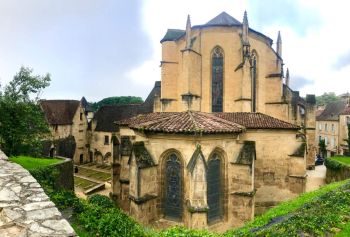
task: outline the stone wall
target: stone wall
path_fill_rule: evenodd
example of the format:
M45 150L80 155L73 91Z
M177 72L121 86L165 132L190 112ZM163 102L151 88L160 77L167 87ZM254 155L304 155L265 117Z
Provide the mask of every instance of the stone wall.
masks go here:
M77 236L68 222L62 216L54 204L44 192L40 185L30 174L30 173L19 165L8 161L7 156L0 150L0 236L16 237L23 236Z
M327 184L330 183L344 180L350 178L350 166L345 165L330 158L327 158L325 164L327 168L326 173L326 182Z

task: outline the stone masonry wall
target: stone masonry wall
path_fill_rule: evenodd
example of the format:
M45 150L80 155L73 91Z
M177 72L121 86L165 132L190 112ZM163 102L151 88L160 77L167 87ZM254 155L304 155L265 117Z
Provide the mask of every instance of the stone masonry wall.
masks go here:
M62 216L54 204L44 192L39 183L31 176L29 172L17 164L9 162L6 155L0 150L0 236L5 237L22 237L53 236L57 237L70 236L77 236L68 222Z

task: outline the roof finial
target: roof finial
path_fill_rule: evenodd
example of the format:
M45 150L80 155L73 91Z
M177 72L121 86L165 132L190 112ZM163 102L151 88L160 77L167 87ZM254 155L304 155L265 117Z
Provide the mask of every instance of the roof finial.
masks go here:
M289 69L290 68L287 68L286 75L285 84L289 87L290 80Z
M186 25L186 49L192 48L191 47L191 26L190 15L188 15Z
M281 57L282 57L282 43L280 31L278 31L277 46L276 50L278 55Z
M244 15L242 27L242 35L243 45L249 45L248 36L249 27L247 15L247 13L245 10Z

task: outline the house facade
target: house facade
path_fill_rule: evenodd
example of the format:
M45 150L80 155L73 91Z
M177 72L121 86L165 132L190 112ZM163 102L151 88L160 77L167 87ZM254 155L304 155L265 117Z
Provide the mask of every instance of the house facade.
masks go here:
M81 164L89 161L88 154L88 148L89 146L87 136L88 121L86 115L85 109L81 101L73 100L43 100L39 102L43 111L51 132L51 138L46 142L44 155L51 156L62 156L72 158L75 164Z
M340 96L342 100L328 104L322 112L316 118L316 144L318 145L320 140L324 140L326 145L327 153L327 157L332 156L336 154L340 154L342 155L349 151L347 140L348 138L348 124L350 124L350 94L347 93Z

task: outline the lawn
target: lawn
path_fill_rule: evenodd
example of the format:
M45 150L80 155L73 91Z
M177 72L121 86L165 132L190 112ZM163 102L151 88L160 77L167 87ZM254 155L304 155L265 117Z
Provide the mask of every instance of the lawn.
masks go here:
M105 182L111 179L111 172L106 172L94 170L80 166L78 170L79 170L77 174L83 176L97 180L103 182Z
M74 186L76 187L80 187L85 191L99 184L85 179L84 179L75 176L74 179Z
M37 158L26 156L19 156L15 157L10 157L9 160L16 163L20 165L24 168L28 170L46 166L62 162L63 161L62 159L52 158Z
M342 156L334 156L336 157L331 157L331 159L332 159L345 164L350 165L350 157Z

